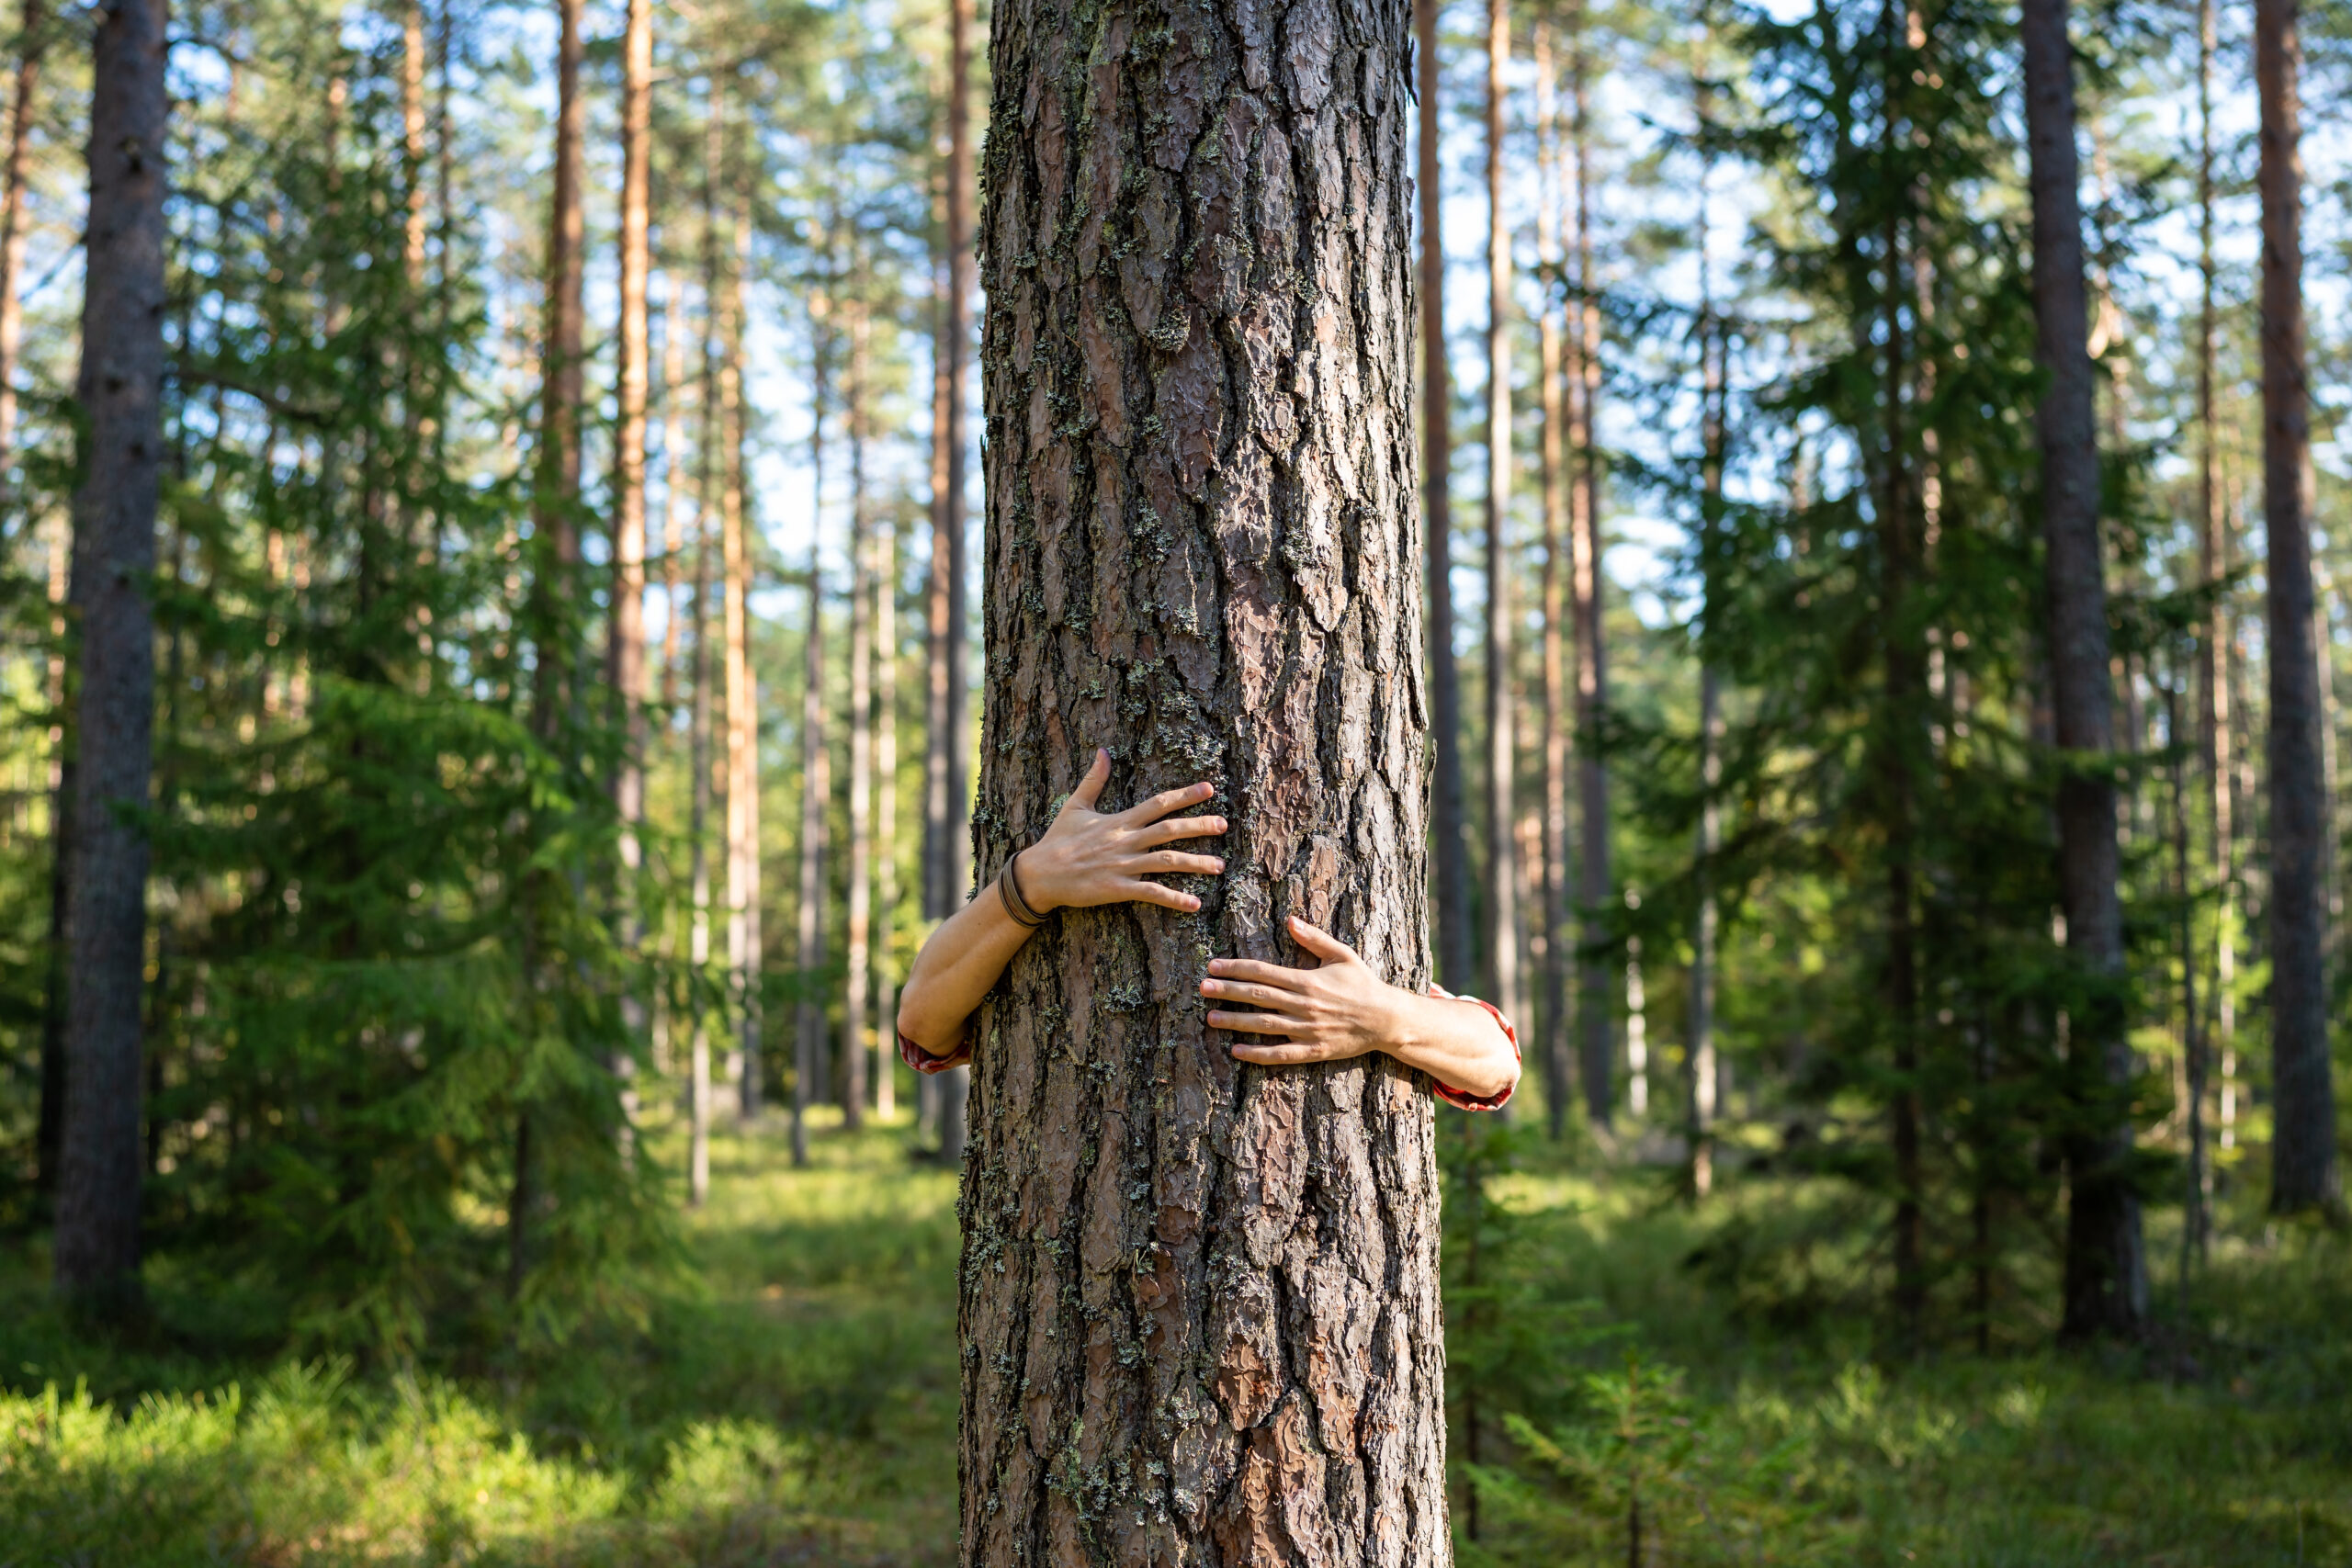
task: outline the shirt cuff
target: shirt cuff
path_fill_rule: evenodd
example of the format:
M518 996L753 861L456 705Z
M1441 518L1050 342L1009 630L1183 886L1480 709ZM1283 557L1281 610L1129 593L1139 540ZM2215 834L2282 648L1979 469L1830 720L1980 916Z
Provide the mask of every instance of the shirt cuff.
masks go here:
M1471 1111L1487 1111L1499 1110L1510 1101L1515 1092L1516 1081L1493 1096L1476 1097L1441 1082L1432 1084L1438 1097L1459 1109ZM1515 1061L1524 1060L1513 1024L1492 1004L1472 996L1453 994L1433 983L1428 988L1428 995L1438 999L1453 999L1482 1007L1492 1016L1512 1045Z
M950 1054L944 1056L933 1055L901 1032L896 1034L901 1060L911 1069L922 1074L937 1074L969 1063L972 1055L970 1036L968 1031Z

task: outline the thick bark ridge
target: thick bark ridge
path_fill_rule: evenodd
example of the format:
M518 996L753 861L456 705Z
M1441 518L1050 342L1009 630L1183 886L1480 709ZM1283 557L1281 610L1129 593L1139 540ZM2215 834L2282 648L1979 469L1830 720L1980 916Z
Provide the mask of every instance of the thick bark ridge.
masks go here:
M2313 636L2313 588L2309 521L2312 491L2301 265L2298 6L2295 0L2256 0L2256 73L2260 107L2261 334L2269 669L2271 1010L2276 1103L2271 1206L2281 1213L2341 1203L2327 1015L2324 889L2328 814L2321 750L2322 715Z
M2135 1336L2145 1327L2147 1287L2139 1201L2128 1178L2133 1139L2125 1097L2134 1071L2120 990L2124 958L2113 774L2087 763L2111 748L2111 674L2098 513L2100 487L2079 198L2067 0L2026 0L2022 19L2039 361L2048 379L2036 416L2041 463L2049 665L2056 744L2067 761L2057 790L2061 886L2068 949L2098 988L2073 1022L2076 1114L2086 1122L2069 1140L2070 1196L2064 1271L2064 1334Z
M74 495L71 600L80 618L76 764L67 857L65 1083L53 1267L59 1290L95 1301L136 1295L140 1257L141 1000L148 845L139 818L149 802L155 673L152 590L163 444L159 400L164 356L165 17L161 0L119 0L101 11L96 38L90 130L86 288L77 399L86 424L83 484Z
M1292 912L1327 925L1394 982L1427 980L1420 649L1409 349L1408 10L1305 0L1277 9L1000 0L985 190L986 709L975 844L984 879L1039 834L1098 745L1114 760L1106 807L1204 777L1220 784L1227 874L1193 882L1205 908L1189 916L1137 905L1065 912L1025 948L978 1020L969 1153L962 1189L962 1556L967 1564L1446 1564L1437 1173L1428 1085L1383 1056L1295 1071L1242 1067L1204 1027L1197 983L1213 953L1303 960L1277 933Z

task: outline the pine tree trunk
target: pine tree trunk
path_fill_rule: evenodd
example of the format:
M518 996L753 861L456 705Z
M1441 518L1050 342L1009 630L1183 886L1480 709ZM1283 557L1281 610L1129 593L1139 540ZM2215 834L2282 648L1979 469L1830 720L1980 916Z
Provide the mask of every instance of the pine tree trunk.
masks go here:
M970 885L968 679L965 663L968 637L967 482L967 368L971 348L970 306L975 282L972 154L970 130L970 62L975 0L949 0L951 26L947 208L950 274L947 318L945 501L943 516L949 546L943 665L945 689L937 744L945 750L941 779L945 794L940 840L940 914L953 912ZM967 1139L965 1103L969 1092L969 1068L956 1067L940 1084L942 1157L950 1164L961 1161Z
M2323 876L2328 851L2320 731L2322 714L2312 634L2313 604L2310 519L2312 478L2309 445L2309 399L2301 280L2299 19L2297 0L2256 0L2256 83L2260 104L2261 328L2269 689L2270 871L2269 920L2275 1110L2270 1208L2283 1213L2341 1204L2328 1029Z
M75 764L67 874L68 1000L64 1041L65 1080L53 1258L56 1288L103 1311L129 1308L139 1297L141 1144L141 1019L148 848L139 819L150 798L155 669L152 592L162 457L167 104L165 82L166 12L162 0L114 0L100 11L94 47L83 352L76 400L85 420L83 481L74 497L74 544L70 600L80 622Z
M719 466L726 434L719 387L719 226L717 190L723 152L724 102L722 80L713 73L707 111L703 186L703 333L700 346L699 459L695 501L696 541L694 574L693 670L689 724L690 812L690 917L689 958L694 978L690 999L690 1202L698 1208L707 1198L709 1179L708 1145L713 1106L708 1009L702 992L710 957L711 883L707 829L714 795L711 629L712 516L721 487Z
M27 163L48 22L46 0L27 0L22 8L22 29L11 107L5 166L0 168L0 502L12 501L16 491L6 473L14 459L18 410L16 380L19 366L23 316L19 289L28 226L26 220Z
M850 594L850 753L846 976L842 1054L844 1126L853 1132L862 1127L867 1089L865 1010L870 981L872 743L872 665L871 585L868 557L872 526L867 512L865 459L866 431L866 321L862 306L853 302L848 412L852 499L850 557L854 574Z
M947 719L949 583L956 571L954 547L950 544L948 502L951 387L950 266L946 243L946 177L943 165L935 187L934 218L941 243L933 260L933 374L931 443L930 546L925 597L925 765L921 911L925 920L938 920L953 911L946 868L949 830ZM931 1099L935 1087L928 1077L922 1086Z
M1415 16L1419 106L1419 299L1423 513L1430 716L1430 750L1434 776L1431 800L1438 962L1443 984L1466 990L1473 973L1464 784L1460 757L1461 702L1453 645L1450 502L1452 456L1450 374L1444 321L1440 104L1442 85L1436 28L1438 0L1416 0Z
M1586 16L1582 0L1571 6L1572 50L1571 129L1576 175L1572 363L1577 386L1569 423L1574 478L1571 490L1572 616L1575 629L1579 852L1578 884L1581 942L1589 951L1607 937L1613 897L1608 773L1600 750L1600 728L1608 703L1600 508L1601 467L1596 448L1600 385L1600 327L1593 252L1590 145ZM1579 1056L1588 1116L1595 1127L1606 1128L1611 1120L1614 1033L1608 964L1589 953L1580 965Z
M899 639L896 600L898 579L896 520L888 517L875 529L871 581L875 682L874 765L876 781L872 852L876 872L873 950L875 1052L874 1107L877 1120L887 1125L895 1116L895 1013L896 1010L895 919L900 893L897 863L898 679Z
M1218 845L1230 868L1191 917L1133 905L1064 913L1028 944L978 1019L972 1150L962 1188L963 1561L967 1563L1447 1563L1434 1142L1426 1084L1380 1056L1291 1072L1242 1068L1204 1028L1196 982L1212 953L1297 959L1277 932L1290 912L1327 924L1397 983L1427 979L1410 372L1405 13L1295 11L1281 36L1176 10L1161 33L1067 0L1010 0L996 10L989 198L987 711L980 871L1035 839L1098 744L1114 759L1109 802L1208 776L1238 830Z
M623 950L633 954L644 937L636 886L642 864L640 829L645 813L645 760L649 727L643 692L645 669L646 446L650 368L648 310L650 159L652 50L651 0L628 0L623 51L623 181L620 199L616 409L613 498L613 576L609 606L607 671L610 699L617 707L624 739L611 789L619 828L618 936ZM632 987L621 997L622 1016L633 1038L646 1024L644 999ZM620 1054L613 1065L625 1080L634 1077L634 1057ZM624 1092L624 1118L634 1123L637 1099L633 1087ZM413 209L420 265L423 209Z
M748 602L752 569L744 517L746 427L741 370L745 325L741 289L752 241L748 190L732 217L737 249L736 265L723 275L720 311L729 338L719 371L722 552L725 567L724 623L727 721L728 955L738 1001L739 1111L746 1123L757 1120L763 1101L761 966L757 682L750 651Z
M2198 742L2212 867L2219 892L2215 919L2214 1043L2228 1042L2234 1034L2233 938L2234 894L2229 787L2229 706L2222 650L2227 645L2227 613L2217 586L2226 573L2226 548L2217 492L2214 393L2218 269L2216 254L2212 73L2218 30L2215 0L2199 0L2198 75L2199 128L2198 180L2200 293L2197 344L2197 396L2199 583L2215 594L2197 647ZM2197 1258L2202 1260L2210 1227L2212 1171L2200 1140L2192 1145L2190 1179L2195 1197L2188 1228ZM2191 1077L2201 1092L2203 1063L2193 1055Z
M1510 0L1488 0L1487 100L1489 308L1487 333L1487 438L1486 660L1487 965L1492 1000L1514 1020L1524 1018L1517 961L1515 804L1516 742L1510 507L1513 478L1511 355L1509 329L1511 288L1511 240L1504 207L1506 188L1506 73L1510 65Z
M678 410L684 388L684 315L682 287L674 271L665 275L660 420L662 479L659 547L662 564L662 598L665 612L658 682L649 678L646 700L658 702L667 723L678 702L678 671L683 629L682 560L678 527L683 427Z
M582 0L557 0L559 21L557 135L547 265L548 289L540 438L534 509L534 525L549 543L556 581L542 586L551 606L569 606L580 552L575 508L581 481L580 413L584 385L583 325L583 220L581 191L585 105L578 85L583 49L581 28ZM558 714L568 698L572 650L560 644L539 649L537 719L543 737L554 734Z
M1549 302L1565 265L1561 154L1550 27L1539 20L1532 37L1538 95L1539 160L1544 184L1539 233L1546 304L1541 319L1539 355L1544 412L1542 456L1544 561L1542 575L1541 716L1543 785L1541 906L1543 999L1538 1022L1548 1132L1555 1142L1564 1134L1571 1082L1566 996L1572 938L1567 920L1567 728L1569 723L1565 618L1570 570L1566 558L1566 486L1571 483L1566 422L1567 400L1576 394L1566 383L1562 323Z
M803 784L798 851L797 969L800 998L796 1012L796 1069L793 1104L792 1155L796 1167L807 1163L807 1109L825 1098L821 1054L827 1049L822 1007L813 985L824 964L827 806L830 795L823 687L822 594L819 528L812 526L807 569L808 589L801 722ZM828 395L828 344L826 328L815 325L816 348L812 379L811 524L822 517L823 434Z
M1719 919L1713 859L1721 848L1720 801L1723 727L1719 674L1702 652L1699 682L1700 780L1702 795L1694 859L1697 893L1689 986L1690 1035L1686 1055L1690 1192L1693 1201L1709 1197L1713 1183L1713 1129L1717 1107L1717 1051L1714 1032ZM1697 217L1700 306L1697 336L1702 357L1702 461L1699 543L1702 618L1719 611L1714 567L1720 545L1726 438L1726 337L1713 312L1711 196L1714 165L1706 59L1702 53L1694 68L1695 118L1702 146Z
M1891 1073L1889 1119L1895 1192L1893 1231L1893 1302L1903 1348L1915 1352L1920 1344L1927 1295L1919 1003L1917 943L1917 767L1924 737L1925 649L1908 602L1919 570L1916 494L1905 414L1906 384L1912 376L1905 321L1903 206L1889 203L1880 238L1883 261L1882 415L1883 423L1879 518L1880 573L1878 613L1885 722L1873 763L1884 847L1886 953L1883 980ZM1881 30L1887 44L1882 146L1888 155L1912 133L1903 113L1904 83L1926 40L1917 14L1890 3L1882 6Z
M2112 748L2110 663L2099 519L2095 371L2086 344L2087 317L2067 0L2025 0L2021 23L2032 211L2032 272L2040 361L2048 380L2037 412L2049 617L2047 646L2056 743L2064 760L2058 791L2061 887L2068 949L2090 988L2071 1017L2072 1117L2063 1334L2136 1337L2146 1326L2147 1280L2138 1197L2130 1181L2132 1139L2127 1096L2134 1069L2122 1004L2123 931L2118 880L2117 809L2112 772L2082 761Z

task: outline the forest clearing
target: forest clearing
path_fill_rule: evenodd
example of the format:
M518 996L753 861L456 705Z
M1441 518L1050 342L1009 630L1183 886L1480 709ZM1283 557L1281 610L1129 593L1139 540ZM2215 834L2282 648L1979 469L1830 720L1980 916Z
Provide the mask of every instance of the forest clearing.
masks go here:
M954 1562L955 1357L953 1183L935 1167L909 1161L907 1127L823 1133L797 1173L775 1139L720 1138L713 1155L721 1194L688 1228L695 1279L656 1297L641 1328L600 1333L528 1363L420 1380L368 1379L344 1363L266 1360L240 1347L234 1301L173 1269L160 1275L154 1342L96 1353L64 1336L38 1274L9 1274L1 1348L15 1371L0 1416L0 1509L9 1562L408 1564L825 1564L935 1568ZM1504 1345L1464 1348L1519 1362L1494 1374L1542 1436L1481 1472L1480 1537L1457 1562L1522 1566L1627 1563L1631 1499L1644 1498L1645 1562L1704 1564L2240 1565L2352 1563L2352 1500L2342 1409L2352 1393L2352 1277L2340 1247L2292 1233L2225 1248L2163 1351L2086 1359L2041 1352L2048 1323L2006 1323L1998 1358L1951 1355L1889 1371L1875 1361L1866 1279L1841 1252L1837 1194L1819 1184L1761 1184L1705 1222L1659 1201L1648 1178L1537 1168L1512 1179L1506 1201L1522 1224L1509 1251L1515 1324ZM1821 1238L1803 1281L1757 1263L1800 1232ZM73 1366L90 1404L42 1377Z

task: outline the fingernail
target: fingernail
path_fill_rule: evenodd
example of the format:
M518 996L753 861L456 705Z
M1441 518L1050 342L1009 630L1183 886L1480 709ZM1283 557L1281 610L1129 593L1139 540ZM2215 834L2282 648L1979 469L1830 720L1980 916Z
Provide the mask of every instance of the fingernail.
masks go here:
M1216 870L1221 873L1226 867L1226 862L1220 857L1216 860Z
M1197 911L1201 907L1201 900L1196 897L1187 896L1187 908Z

